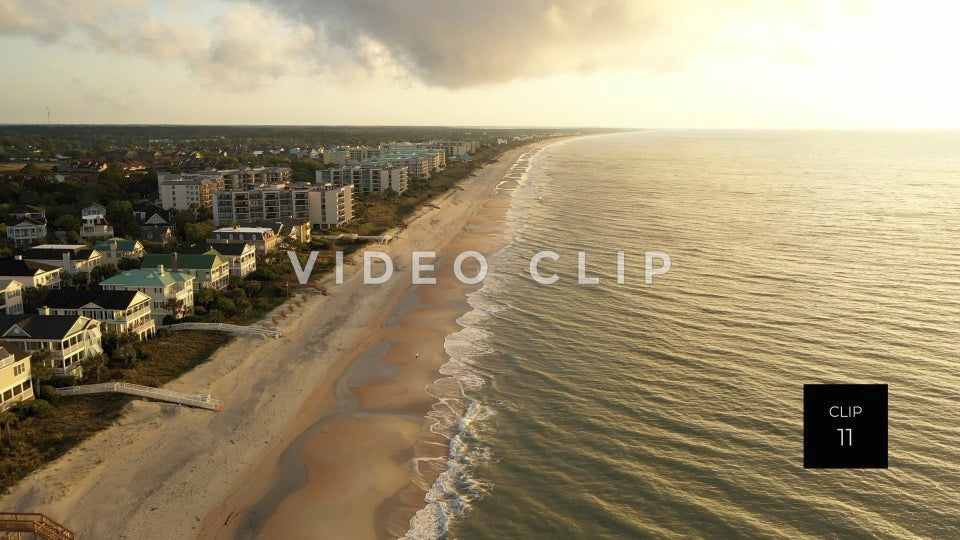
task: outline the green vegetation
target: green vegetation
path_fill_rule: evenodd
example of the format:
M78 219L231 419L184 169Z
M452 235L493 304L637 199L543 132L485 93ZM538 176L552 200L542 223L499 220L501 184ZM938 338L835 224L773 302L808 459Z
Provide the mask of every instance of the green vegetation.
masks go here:
M39 375L38 400L16 405L8 412L0 414L0 425L4 430L0 442L0 490L6 490L35 469L57 458L99 431L107 427L119 416L124 405L135 397L107 394L61 397L54 388L45 384L49 379L49 371ZM141 342L132 342L127 338L105 337L106 349L110 350L110 361L96 361L88 363L86 383L104 382L114 380L157 386L174 379L205 361L220 347L230 340L230 336L217 332L163 332L157 339Z

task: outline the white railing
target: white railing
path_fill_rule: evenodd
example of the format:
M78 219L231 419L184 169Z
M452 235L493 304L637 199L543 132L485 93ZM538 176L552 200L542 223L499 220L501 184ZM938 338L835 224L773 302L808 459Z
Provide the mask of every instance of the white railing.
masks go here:
M237 334L258 335L265 335L270 337L279 338L283 333L279 330L266 328L255 326L246 326L221 323L178 323L169 325L162 327L173 331L184 330L207 330L228 332Z
M122 382L114 382L112 383L105 383L64 387L56 390L62 395L78 395L100 393L119 393L139 396L172 403L213 410L222 410L221 402L206 394L193 394Z

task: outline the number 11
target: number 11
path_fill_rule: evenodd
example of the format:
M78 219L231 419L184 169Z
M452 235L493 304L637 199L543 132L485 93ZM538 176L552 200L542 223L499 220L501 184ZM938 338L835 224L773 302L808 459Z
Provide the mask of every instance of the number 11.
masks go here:
M836 430L840 432L840 446L852 446L852 428L839 428ZM846 433L846 437L845 435L844 431Z

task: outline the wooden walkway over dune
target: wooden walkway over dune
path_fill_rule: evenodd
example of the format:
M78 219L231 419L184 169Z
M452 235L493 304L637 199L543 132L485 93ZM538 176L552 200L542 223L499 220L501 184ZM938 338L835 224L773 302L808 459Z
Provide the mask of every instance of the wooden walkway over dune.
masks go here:
M121 382L95 384L72 386L57 389L61 395L81 395L99 393L119 393L138 396L166 402L211 410L222 410L222 403L209 395L178 392L165 389Z
M248 326L219 323L178 323L161 327L172 331L183 330L196 330L219 331L247 335L262 335L275 338L280 338L283 333L279 330L255 326Z

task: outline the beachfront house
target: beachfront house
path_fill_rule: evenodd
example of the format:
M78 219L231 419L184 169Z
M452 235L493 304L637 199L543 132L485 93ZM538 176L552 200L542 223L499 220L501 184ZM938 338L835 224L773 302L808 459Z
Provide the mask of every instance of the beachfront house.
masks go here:
M44 304L40 311L40 315L80 315L101 321L103 333L131 334L141 341L152 337L156 334L156 322L152 316L151 297L137 290L98 290L62 289L51 294L44 300Z
M250 244L254 246L259 257L263 257L276 249L279 242L279 238L270 227L225 227L217 230L210 233L207 238L207 243L215 247L218 244L228 244L232 243L241 244Z
M66 316L30 314L26 315L0 315L0 340L8 341L31 354L37 351L49 351L53 354L49 364L53 369L54 375L82 377L81 362L98 354L102 354L100 322L83 316Z
M133 212L142 225L146 226L165 225L169 225L169 212L151 202L144 201L133 204Z
M169 271L162 267L128 270L101 282L100 286L102 290L136 291L142 292L151 298L151 314L157 324L163 324L164 317L169 316L178 319L193 313L194 305L193 293L195 277L185 273Z
M144 257L141 267L145 269L154 268L169 268L176 272L181 272L195 277L193 284L195 290L205 287L216 289L223 289L229 284L230 270L230 265L228 260L214 252L199 254L173 252L169 254L148 254Z
M21 314L24 312L23 305L23 286L20 282L9 279L0 280L0 314Z
M39 219L31 217L27 217L18 220L7 227L7 236L16 247L28 246L45 240L47 236L47 224L46 219Z
M0 280L10 280L19 282L25 288L35 288L46 287L59 288L61 283L60 277L61 269L57 266L42 263L25 261L18 257L17 258L0 260Z
M10 342L0 341L0 401L0 410L5 410L16 403L33 399L34 395L31 378L32 374L30 362L31 355L16 345Z
M22 259L29 263L36 263L59 267L64 274L73 276L82 273L88 274L103 263L103 257L98 251L85 245L63 244L43 244L29 248Z
M164 244L173 240L175 237L173 228L169 225L146 225L141 227L141 238L144 242L156 244Z
M88 241L114 237L114 229L107 221L103 215L89 215L82 217L82 222L79 237L84 241Z
M256 250L252 244L230 244L201 245L191 249L191 252L208 254L215 253L220 255L229 262L229 272L231 276L235 276L243 278L255 271L257 267L256 258Z
M84 218L94 216L106 217L106 207L98 203L92 203L86 207L81 210L81 217Z
M94 247L103 257L104 264L109 264L118 265L122 259L140 260L145 254L144 246L138 240L130 240L119 238L111 238L97 243Z

